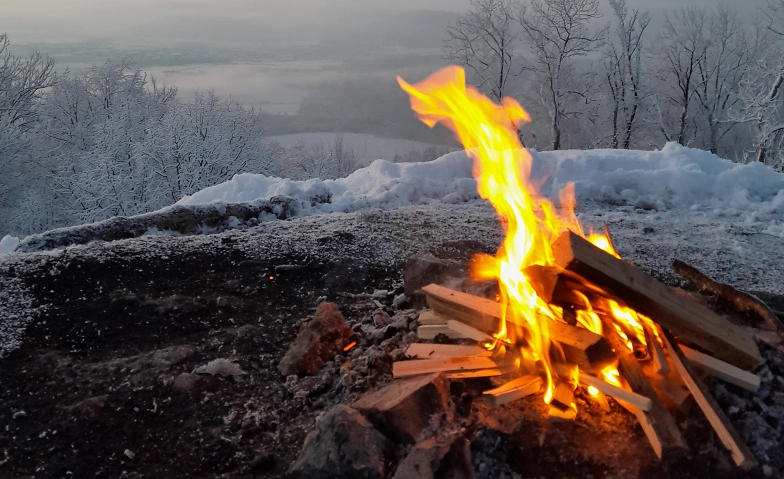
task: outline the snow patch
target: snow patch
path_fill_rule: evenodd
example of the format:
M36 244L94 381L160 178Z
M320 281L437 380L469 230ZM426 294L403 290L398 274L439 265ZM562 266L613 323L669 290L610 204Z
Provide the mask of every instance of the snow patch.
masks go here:
M630 207L651 212L678 209L720 217L748 224L762 225L766 233L784 237L784 175L759 163L741 164L721 159L707 151L688 148L670 142L660 150L646 151L597 149L544 152L533 151L532 178L541 179L543 195L556 199L559 191L569 183L574 183L578 205L587 202ZM240 174L229 181L203 190L182 199L180 205L221 204L252 201L280 195L293 198L301 205L296 216L324 213L344 213L379 208L383 209L420 204L458 204L477 199L476 183L472 176L473 160L464 152L453 152L431 162L395 164L380 159L342 179L297 181L252 174ZM329 199L321 203L311 201L316 197Z
M0 258L7 255L10 255L18 245L20 242L19 238L8 235L5 235L0 241Z

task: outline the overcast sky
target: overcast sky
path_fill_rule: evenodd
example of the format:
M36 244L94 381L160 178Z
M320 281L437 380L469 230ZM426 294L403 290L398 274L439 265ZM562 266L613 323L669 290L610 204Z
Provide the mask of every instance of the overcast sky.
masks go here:
M14 42L76 41L93 38L107 38L125 42L137 36L140 43L165 39L237 42L248 41L251 31L257 31L256 39L276 37L294 41L296 36L312 42L325 28L365 21L381 11L403 12L421 10L461 11L467 8L469 0L186 0L0 0L0 32L7 32ZM713 6L720 0L630 0L631 5L649 9L655 14L665 8L683 6ZM736 8L751 11L758 0L727 1Z

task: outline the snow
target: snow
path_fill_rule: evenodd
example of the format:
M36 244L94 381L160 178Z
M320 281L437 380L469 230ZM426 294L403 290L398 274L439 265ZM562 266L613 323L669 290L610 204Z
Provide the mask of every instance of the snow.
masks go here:
M660 211L681 210L762 228L762 232L784 237L784 175L759 163L741 164L721 159L711 153L671 143L656 151L610 150L571 150L551 152L533 152L532 176L543 180L542 193L552 198L568 183L573 182L578 203L596 203ZM473 161L463 152L453 152L431 162L396 164L380 159L344 178L323 181L319 179L297 181L251 174L241 174L226 182L203 190L182 199L178 205L197 205L254 201L278 195L293 197L302 203L297 215L361 211L376 208L391 208L411 205L464 203L478 198L472 172ZM332 195L329 203L311 204L315 196Z
M9 235L5 235L0 241L0 259L7 255L13 252L18 245L20 241L18 237L14 237Z
M178 205L200 205L218 203L248 202L280 195L296 198L302 204L301 215L341 212L345 213L374 208L389 208L435 202L457 203L477 199L476 183L471 174L473 163L464 152L453 152L433 161L421 163L393 163L383 160L378 160L346 177L335 180L312 179L304 181L296 181L257 174L241 174L226 182L200 191L179 201ZM312 205L312 198L331 194L331 202Z

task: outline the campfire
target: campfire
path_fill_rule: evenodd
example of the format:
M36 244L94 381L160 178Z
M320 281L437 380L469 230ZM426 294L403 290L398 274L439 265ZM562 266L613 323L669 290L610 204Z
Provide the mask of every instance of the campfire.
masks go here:
M748 390L759 388L759 378L751 373L763 360L752 338L742 329L684 292L667 287L620 257L605 225L603 233L586 232L576 218L573 187L562 190L558 207L538 192L537 181L531 177L531 157L518 140L518 127L530 117L516 101L505 97L499 106L466 84L463 69L451 66L413 86L399 78L400 86L410 95L412 108L429 127L441 123L454 131L474 160L474 173L480 194L494 205L507 236L495 256L476 256L471 273L476 281L497 280L501 292L495 300L479 297L434 284L422 288L430 308L419 315L418 337L423 340L445 336L460 344L415 343L406 350L407 360L393 363L394 378L441 373L452 379L492 377L498 386L483 392L486 401L498 405L536 394L550 407L549 416L565 420L576 418L575 390L580 387L599 405L608 405L607 395L636 416L658 458L683 452L687 447L670 412L691 394L740 468L750 468L756 461L712 396L694 367Z

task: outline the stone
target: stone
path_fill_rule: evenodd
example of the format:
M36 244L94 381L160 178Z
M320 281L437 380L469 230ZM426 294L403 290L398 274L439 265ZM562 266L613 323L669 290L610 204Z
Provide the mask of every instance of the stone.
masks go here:
M457 278L461 279L465 277L466 273L461 263L452 261L439 259L434 257L413 257L408 259L405 266L404 279L404 294L411 299L412 306L424 306L424 296L420 289L432 283L442 284L448 281L453 281Z
M181 373L173 380L172 387L177 390L183 392L192 392L200 379L199 375L191 373Z
M380 328L386 326L392 322L392 320L389 315L383 309L379 309L374 312L373 317L373 323L376 328Z
M354 403L353 407L367 416L376 426L390 437L400 442L407 443L415 442L421 431L429 426L433 415L444 413L448 409L449 391L449 381L443 373L433 373L395 381L378 391L365 395Z
M196 374L205 374L227 376L238 376L245 375L248 373L241 369L239 365L227 359L219 358L197 368L193 372Z
M333 407L318 420L314 430L306 437L300 455L288 471L291 476L306 479L335 479L340 478L353 479L381 479L386 476L386 465L393 446L363 415L351 407L341 404Z
M326 362L331 360L347 346L354 333L334 303L322 302L317 308L314 319L301 325L298 335L278 366L280 373L284 376L295 374L312 376L317 374L322 368Z
M410 478L427 479L443 478L456 479L476 479L471 459L470 443L463 435L448 435L446 436L429 438L415 445L406 457L398 466L392 479L406 479Z

